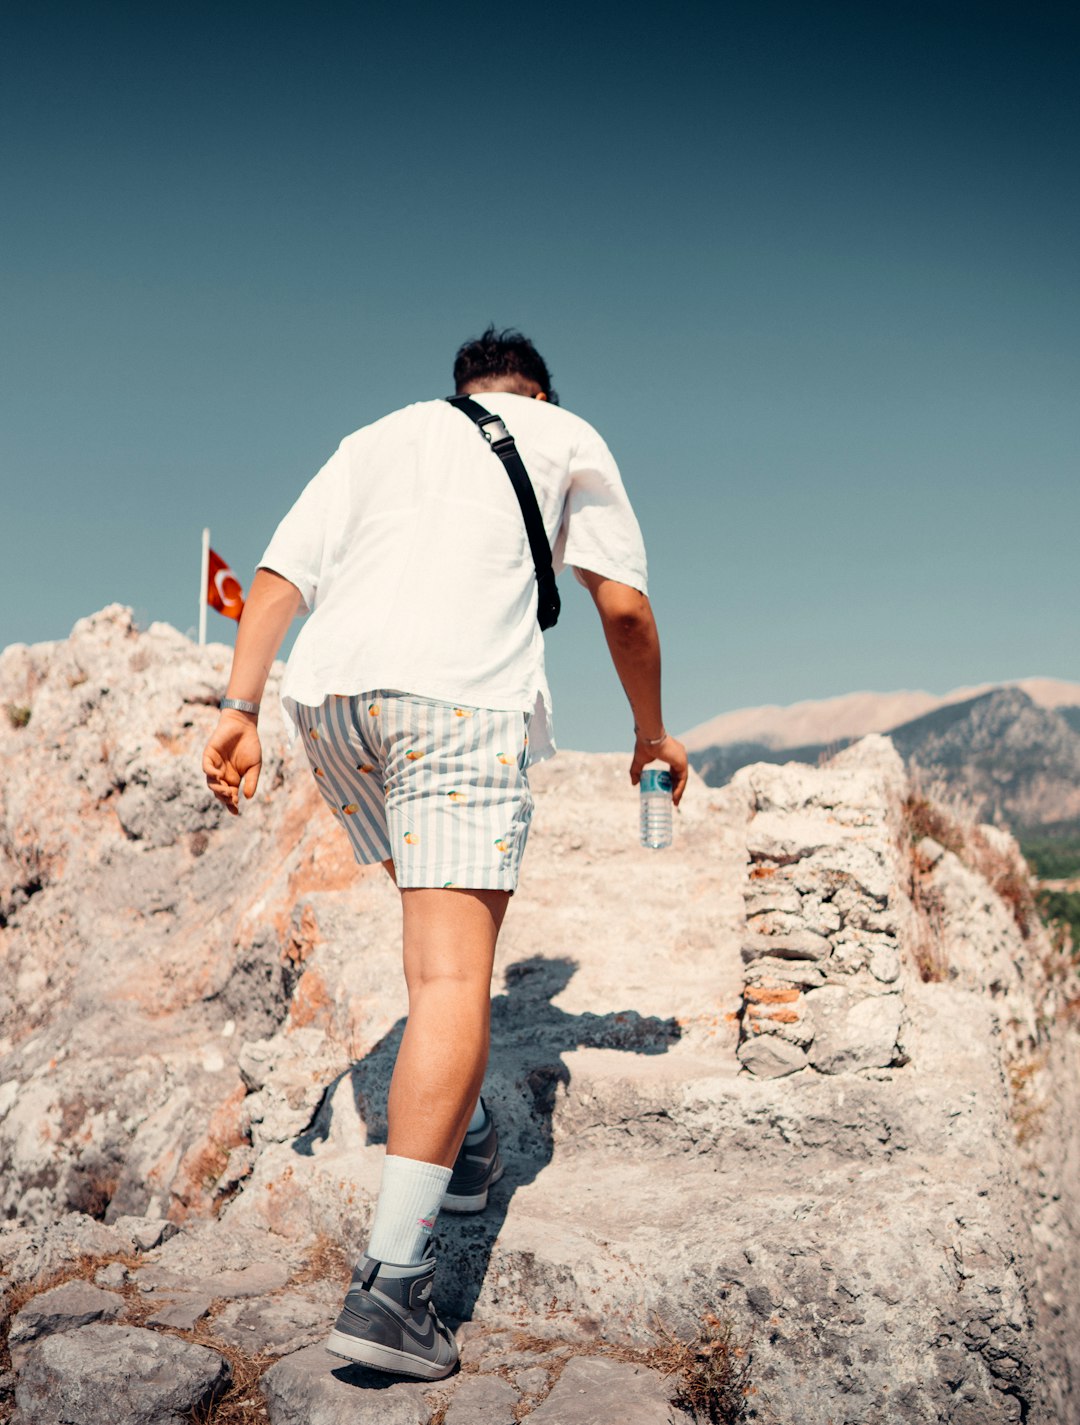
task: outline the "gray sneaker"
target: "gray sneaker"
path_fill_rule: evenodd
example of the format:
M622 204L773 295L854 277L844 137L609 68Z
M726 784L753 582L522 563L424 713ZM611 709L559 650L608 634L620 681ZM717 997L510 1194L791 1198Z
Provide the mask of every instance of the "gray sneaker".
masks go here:
M401 1266L379 1262L364 1255L355 1268L345 1303L325 1346L334 1355L383 1371L430 1380L440 1379L450 1374L458 1362L458 1350L453 1335L439 1319L430 1300L435 1268L433 1251L430 1244L422 1262L413 1266Z
M478 1131L475 1143L465 1140L454 1164L452 1175L442 1202L442 1211L461 1213L479 1212L487 1206L489 1188L502 1177L504 1169L498 1149L498 1137L490 1111L481 1098L485 1114L485 1125Z

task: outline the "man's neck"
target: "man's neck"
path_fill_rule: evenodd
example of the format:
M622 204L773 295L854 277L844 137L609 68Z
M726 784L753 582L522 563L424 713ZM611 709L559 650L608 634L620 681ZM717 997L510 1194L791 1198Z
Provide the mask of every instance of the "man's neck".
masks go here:
M536 383L513 378L502 381L494 377L490 382L483 384L472 383L459 394L481 397L486 394L499 392L518 395L526 398L547 401L547 396Z

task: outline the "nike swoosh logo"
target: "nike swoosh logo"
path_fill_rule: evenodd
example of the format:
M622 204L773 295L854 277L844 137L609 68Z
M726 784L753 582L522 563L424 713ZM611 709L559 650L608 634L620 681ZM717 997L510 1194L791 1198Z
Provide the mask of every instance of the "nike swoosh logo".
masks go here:
M433 1320L429 1313L426 1319L426 1332L423 1336L415 1330L407 1319L395 1315L394 1319L401 1328L403 1332L424 1349L431 1349L434 1345L436 1336Z
M385 1306L377 1293L367 1292L360 1312L355 1312L346 1305L346 1312L362 1327L368 1324L363 1312L378 1311L418 1345L424 1349L429 1350L435 1345L436 1335L433 1318L428 1314L425 1321L426 1331L422 1334L416 1330L407 1318L400 1314L392 1301L389 1308Z

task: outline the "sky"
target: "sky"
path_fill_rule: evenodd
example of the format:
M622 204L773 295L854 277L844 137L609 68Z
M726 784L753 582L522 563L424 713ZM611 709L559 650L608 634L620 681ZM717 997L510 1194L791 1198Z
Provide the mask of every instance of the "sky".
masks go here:
M603 4L460 8L422 4L55 4L6 4L0 23L0 481L0 645L65 638L76 620L111 602L194 631L202 526L246 584L279 518L346 433L410 401L447 394L455 348L490 322L523 328L547 359L563 404L597 426L615 454L645 535L664 658L665 723L681 730L731 708L877 689L952 687L1037 674L1077 679L1080 264L1080 11L1063 5L965 0L820 4L748 0L647 9ZM629 746L630 719L587 594L565 575L563 619L546 638L560 744L598 751ZM210 637L231 643L235 626L210 612Z

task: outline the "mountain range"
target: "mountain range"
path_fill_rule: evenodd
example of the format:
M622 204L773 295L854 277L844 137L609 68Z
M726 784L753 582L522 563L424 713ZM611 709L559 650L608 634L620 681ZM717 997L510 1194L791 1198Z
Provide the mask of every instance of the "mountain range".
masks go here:
M1061 828L1080 819L1080 685L1049 679L1029 679L1021 683L958 691L940 698L926 693L861 694L783 709L770 707L726 714L691 731L686 738L693 764L710 785L724 785L741 766L760 761L777 763L800 761L815 764L870 731L886 731L920 782L963 802L969 811L982 820L1003 822L1019 829Z

